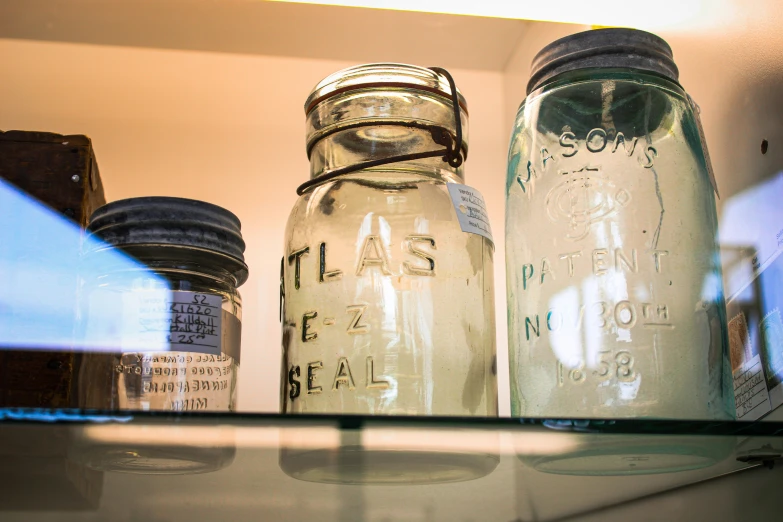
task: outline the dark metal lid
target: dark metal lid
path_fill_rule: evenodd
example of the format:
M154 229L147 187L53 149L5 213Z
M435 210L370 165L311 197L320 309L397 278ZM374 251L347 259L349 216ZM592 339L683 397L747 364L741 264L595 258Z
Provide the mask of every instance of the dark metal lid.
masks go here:
M530 78L527 88L527 95L546 81L559 74L574 70L588 68L630 68L653 72L678 82L678 70L674 62L671 48L663 39L651 33L633 29L611 28L586 31L567 36L551 43L542 49L533 59Z
M118 247L153 246L188 247L224 256L230 266L225 267L237 275L239 285L247 279L247 267L244 261L245 244L241 235L241 225L237 216L222 207L201 201L172 197L137 197L111 202L97 209L91 216L87 230L107 244Z

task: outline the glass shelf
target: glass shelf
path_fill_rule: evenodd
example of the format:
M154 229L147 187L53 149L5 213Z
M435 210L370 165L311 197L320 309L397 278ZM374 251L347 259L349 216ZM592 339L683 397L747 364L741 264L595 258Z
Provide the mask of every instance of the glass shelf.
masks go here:
M337 416L314 416L117 413L17 409L0 411L0 474L3 478L0 501L3 520L337 520L474 520L478 521L553 520L607 508L636 499L771 464L783 454L783 422L714 422L702 421L436 418Z

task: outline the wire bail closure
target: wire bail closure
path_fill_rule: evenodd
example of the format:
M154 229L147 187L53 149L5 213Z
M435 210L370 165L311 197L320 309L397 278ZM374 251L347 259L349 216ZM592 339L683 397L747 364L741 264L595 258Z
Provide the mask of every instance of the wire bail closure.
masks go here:
M428 130L434 143L442 145L444 149L394 156L386 158L362 162L335 170L307 181L299 186L296 191L299 197L316 185L343 175L368 168L389 164L441 156L443 161L455 169L461 166L467 156L467 151L463 151L463 136L459 100L455 82L451 74L445 69L438 67L428 67L434 72L445 77L449 84L451 91L451 99L454 113L456 132L455 136L447 129L441 126L425 124L417 122L393 122L385 125L403 126ZM385 124L374 121L353 124L334 129L320 137L323 139L336 132L358 127L383 125ZM314 142L307 151L308 159L315 144Z

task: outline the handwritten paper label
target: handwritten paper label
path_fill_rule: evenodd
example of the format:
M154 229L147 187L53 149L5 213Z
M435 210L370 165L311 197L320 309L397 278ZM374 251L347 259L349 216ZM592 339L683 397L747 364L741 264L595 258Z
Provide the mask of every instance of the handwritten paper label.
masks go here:
M752 359L743 363L740 368L736 369L733 374L734 378L734 389L737 419L746 421L757 420L772 409L763 369L759 355L755 355Z
M458 219L462 231L480 235L492 241L493 239L485 202L483 197L477 190L465 185L448 183L447 185Z
M145 346L146 350L193 352L217 355L221 354L222 297L218 295L183 291L146 291L128 293L123 296L123 351L138 350L140 345Z

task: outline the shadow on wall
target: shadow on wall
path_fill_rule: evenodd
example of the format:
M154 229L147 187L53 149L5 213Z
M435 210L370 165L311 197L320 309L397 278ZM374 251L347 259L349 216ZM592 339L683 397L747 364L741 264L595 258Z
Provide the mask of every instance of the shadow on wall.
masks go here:
M747 82L736 86L732 94L723 106L723 114L719 115L720 131L710 143L711 152L716 149L720 150L718 158L713 152L714 167L719 171L721 199L724 206L732 197L774 177L783 170L783 91L783 56L776 56L777 63L766 69L765 74L756 76L746 76ZM778 197L783 198L782 192Z

